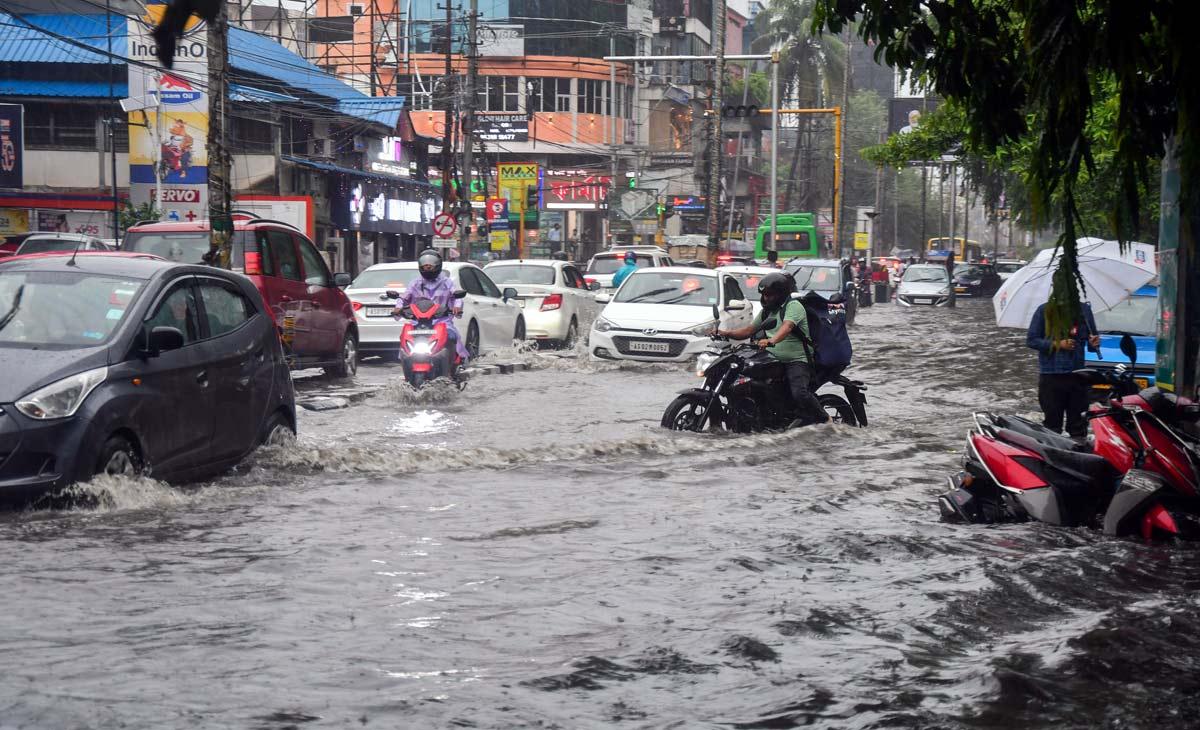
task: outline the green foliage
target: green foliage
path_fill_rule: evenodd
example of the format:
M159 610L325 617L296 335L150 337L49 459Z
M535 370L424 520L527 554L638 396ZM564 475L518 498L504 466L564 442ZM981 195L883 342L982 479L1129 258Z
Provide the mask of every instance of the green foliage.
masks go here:
M752 72L749 76L749 87L748 104L766 105L770 103L770 83L768 74L760 72ZM726 103L740 103L746 84L744 79L730 79L726 85L724 96Z
M140 221L161 219L161 212L150 202L135 206L126 200L119 212L119 223L122 230L126 230L134 224Z
M1174 134L1181 151L1181 207L1191 211L1200 204L1200 84L1195 76L1200 65L1193 37L1195 3L1160 0L927 0L917 4L876 0L815 0L810 20L816 28L837 32L853 22L864 39L877 44L877 58L903 69L962 110L964 147L984 162L1007 163L1022 174L1029 208L1036 221L1046 221L1054 209L1064 229L1058 243L1064 251L1047 314L1052 337L1064 334L1080 308L1074 239L1085 222L1082 206L1092 201L1109 205L1108 224L1122 241L1137 236L1144 220L1141 201L1151 189L1149 160L1162 157L1165 137ZM1101 129L1093 122L1104 115L1108 121ZM1102 192L1089 199L1086 187ZM1106 93L1114 100L1110 109L1104 102Z

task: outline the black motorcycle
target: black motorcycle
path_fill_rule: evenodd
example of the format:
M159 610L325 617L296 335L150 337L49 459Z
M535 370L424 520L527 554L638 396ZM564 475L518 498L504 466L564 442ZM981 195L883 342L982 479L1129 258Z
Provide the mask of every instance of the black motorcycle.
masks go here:
M795 419L797 414L786 379L785 366L764 349L750 343L733 346L727 338L714 336L712 346L697 359L697 374L705 379L704 387L682 391L669 405L662 416L661 426L674 430L700 432L711 426L737 433L786 429ZM814 393L822 384L842 385L846 398L832 393L817 394L818 399L833 422L856 426L867 426L865 384L843 376L841 371L824 373L818 370L813 386ZM775 321L767 321L750 339L755 339L775 326Z

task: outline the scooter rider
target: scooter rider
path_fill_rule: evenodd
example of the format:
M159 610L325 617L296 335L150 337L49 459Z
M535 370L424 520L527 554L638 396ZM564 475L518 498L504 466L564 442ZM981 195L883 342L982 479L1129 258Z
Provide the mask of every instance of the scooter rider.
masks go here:
M637 270L637 261L636 254L632 251L627 251L624 256L624 265L613 275L612 286L618 289L627 277Z
M807 314L801 301L791 299L792 281L785 273L770 273L761 280L758 287L762 309L750 326L734 330L718 330L716 334L734 339L744 339L754 333L765 320L776 319L776 326L767 332L767 337L753 343L765 348L778 360L785 364L788 385L799 415L791 425L798 426L828 422L828 416L811 389L815 372L802 338L809 338Z
M397 300L393 316L399 317L410 304L421 299L428 299L452 311L452 316L440 318L434 323L446 322L449 338L453 341L457 353L464 363L469 355L455 325L454 319L462 315L463 301L454 297L455 287L449 275L443 272L443 260L439 252L433 249L426 249L418 256L418 268L420 276L414 279Z

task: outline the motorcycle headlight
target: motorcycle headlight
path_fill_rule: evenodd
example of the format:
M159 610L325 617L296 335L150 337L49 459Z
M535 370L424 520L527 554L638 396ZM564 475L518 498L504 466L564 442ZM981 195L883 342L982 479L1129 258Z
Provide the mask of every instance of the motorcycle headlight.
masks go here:
M716 330L716 322L709 322L684 330L689 334L702 337L712 335Z
M697 357L696 364L696 375L699 377L703 377L707 369L719 359L718 355L707 353L703 353Z
M613 329L614 325L609 321L602 317L597 317L593 328L598 332L607 332Z
M25 416L40 420L46 420L69 417L74 415L91 392L107 378L107 367L101 367L64 378L41 388L16 402L15 406Z
M411 347L411 353L419 355L428 355L433 353L434 343L432 340L425 340L414 342Z

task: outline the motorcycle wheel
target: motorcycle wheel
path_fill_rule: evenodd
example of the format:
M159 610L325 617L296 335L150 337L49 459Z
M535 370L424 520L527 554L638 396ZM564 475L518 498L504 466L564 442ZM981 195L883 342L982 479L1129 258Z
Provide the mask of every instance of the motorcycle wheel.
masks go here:
M422 373L414 372L409 379L409 385L415 390L423 386L426 381L426 374Z
M858 426L858 421L850 404L843 397L833 394L819 394L818 399L828 415L831 423L854 426Z
M694 426L706 411L706 399L696 394L687 393L677 396L668 406L663 415L661 425L666 428L678 431L689 431L694 430Z

